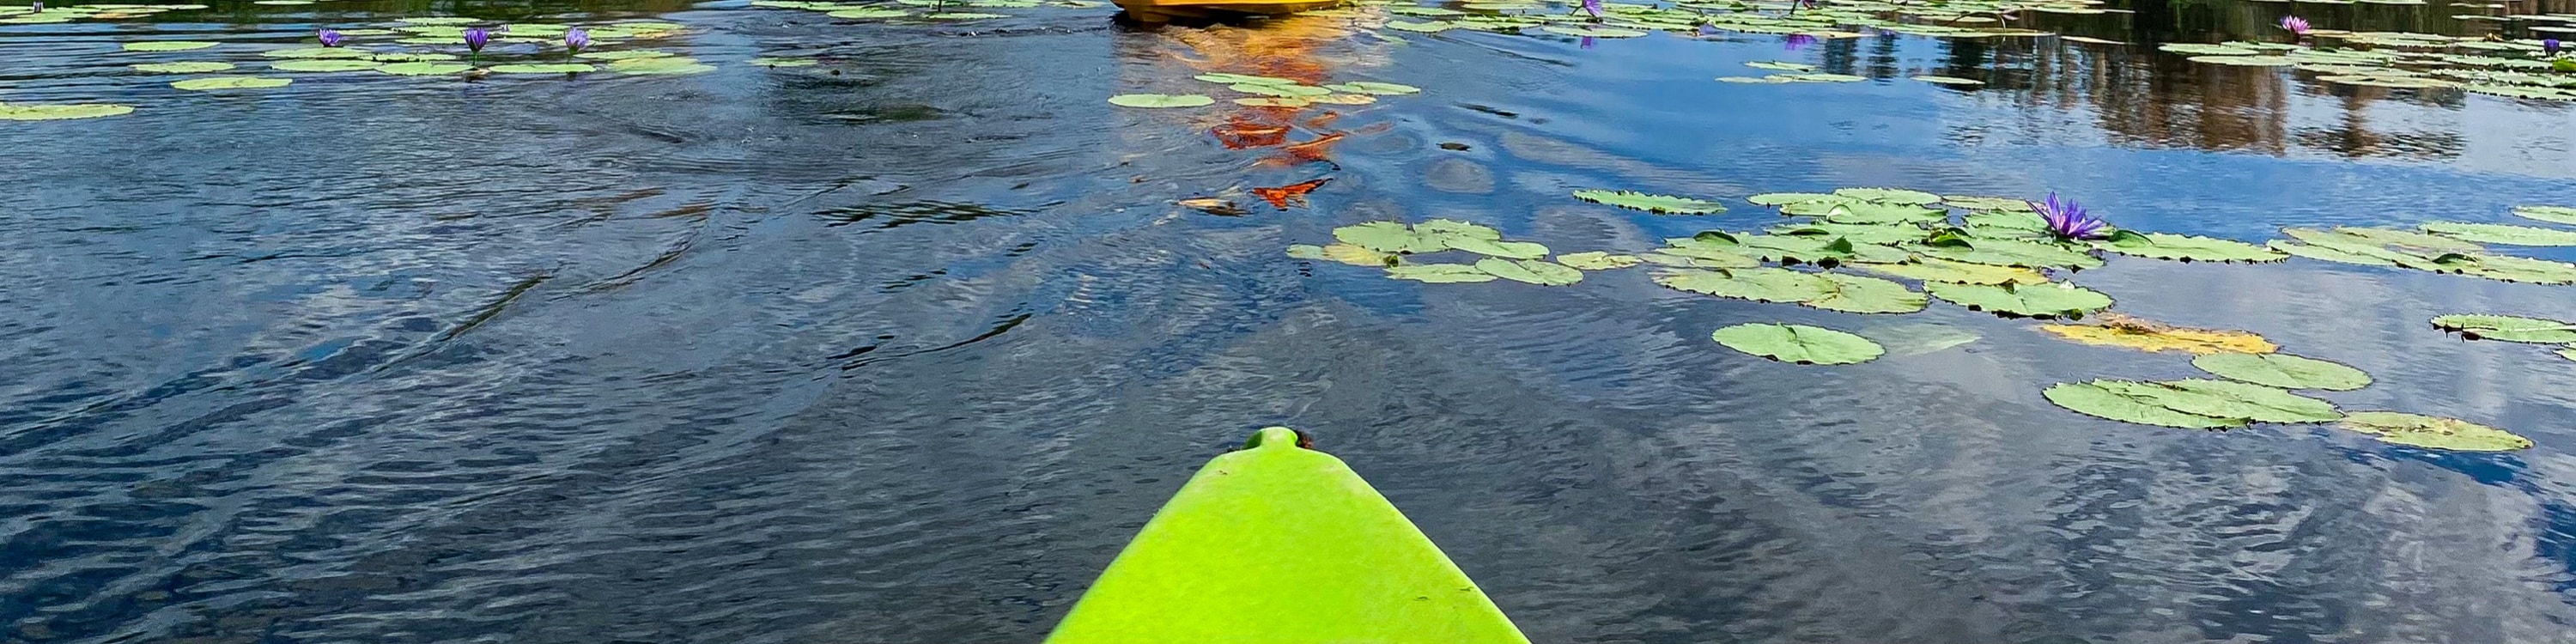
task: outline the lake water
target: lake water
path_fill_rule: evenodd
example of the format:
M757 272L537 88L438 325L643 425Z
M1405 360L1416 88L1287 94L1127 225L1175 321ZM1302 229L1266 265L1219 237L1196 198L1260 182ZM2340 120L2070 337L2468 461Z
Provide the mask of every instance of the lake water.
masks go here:
M2031 15L2029 27L2131 43L1871 36L1786 49L1779 35L1605 37L1383 31L1381 9L1279 21L1162 27L1117 21L1114 7L994 9L1011 17L949 24L853 21L738 2L328 2L290 7L236 3L124 21L0 25L0 101L130 103L124 117L0 123L0 481L0 642L1035 642L1195 466L1268 423L1301 427L1372 480L1540 642L2569 642L2576 623L2576 365L2541 346L2462 341L2425 324L2445 312L2576 318L2576 289L2295 259L2273 264L2176 263L2121 256L2076 278L2141 319L2261 333L2289 352L2360 366L2377 384L2324 397L2344 407L2463 417L2536 441L2518 453L2458 453L2400 447L2316 424L2201 432L2103 421L2052 406L2039 392L2052 382L2193 377L2187 357L2068 343L2011 320L1940 303L1909 316L1864 316L1674 292L1637 271L1595 273L1581 285L1419 284L1281 254L1364 220L1468 219L1562 250L1653 248L1665 237L1777 222L1750 194L1891 185L1951 194L2072 195L2122 227L2263 242L2286 226L2510 222L2513 205L2576 203L2576 103L2334 85L2282 68L2197 65L2152 44L2280 37L2268 24L2292 10L2327 28L2483 34L2477 7L2175 2L2104 15ZM373 27L432 13L499 21L665 20L688 29L652 44L717 66L708 74L445 78L312 73L286 88L188 93L126 65L189 59L265 65L257 51L309 43L315 26ZM1766 362L1711 343L1719 326L1782 320L1848 329L1933 321L1982 336L1958 348L1834 368ZM1361 106L1139 110L1106 104L1115 93L1209 91L1190 76L1211 71L1405 83L1425 91ZM1725 214L1667 217L1571 200L1584 187L1726 200ZM1799 61L1872 81L1775 85L1714 82L1764 60ZM190 53L120 53L117 44L158 38L222 42ZM1283 210L1244 189L1330 180ZM1220 217L1173 203L1201 195L1234 199L1247 213ZM1909 80L1922 73L1987 80L1964 90ZM812 68L755 67L757 56L820 58ZM2566 248L2511 248L2525 257L2576 260ZM1286 126L1278 141L1219 135ZM2554 0L2514 12L2576 11Z

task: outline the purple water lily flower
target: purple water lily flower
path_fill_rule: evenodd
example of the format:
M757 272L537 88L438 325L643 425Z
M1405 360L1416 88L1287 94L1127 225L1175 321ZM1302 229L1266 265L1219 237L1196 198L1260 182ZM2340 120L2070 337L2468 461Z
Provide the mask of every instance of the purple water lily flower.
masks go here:
M1580 9L1587 13L1593 18L1597 19L1601 18L1604 9L1602 0L1581 0Z
M1803 34L1790 34L1784 37L1783 48L1788 51L1797 51L1816 43L1817 39L1813 35Z
M2048 232L2055 237L2066 240L2083 240L2099 238L2106 235L2109 226L2106 221L2090 216L2086 210L2071 199L2061 200L2056 193L2051 192L2044 203L2036 202L2027 202L2042 218Z
M317 38L323 47L339 47L344 40L343 34L334 30L327 28L322 28L317 31Z
M591 44L590 34L584 29L576 27L568 30L564 35L564 43L570 52L577 54Z
M463 30L462 35L464 41L472 52L478 53L489 41L491 37L491 32L480 28L470 28Z
M40 0L31 3L31 12L36 13L42 13L45 9L44 3Z
M2544 39L2540 43L2544 51L2544 54L2548 56L2555 56L2561 51L2561 41L2554 39Z
M2297 35L2303 36L2308 35L2311 30L2311 24L2304 19L2296 16L2285 16L2279 22L2280 27Z

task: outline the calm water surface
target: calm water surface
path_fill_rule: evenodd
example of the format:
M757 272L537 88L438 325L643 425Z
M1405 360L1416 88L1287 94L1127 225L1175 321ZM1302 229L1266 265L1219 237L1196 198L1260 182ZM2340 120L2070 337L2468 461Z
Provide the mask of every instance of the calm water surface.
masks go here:
M2327 397L2347 407L2458 416L2518 431L2539 446L2511 454L2437 454L2307 425L2207 433L2104 422L2051 407L2038 393L2048 382L2193 375L2183 358L2065 344L2017 322L1942 305L1900 320L1710 298L1655 287L1641 271L1602 274L1576 287L1416 284L1279 255L1360 220L1466 218L1563 250L1643 247L1703 228L1766 226L1767 210L1669 218L1572 202L1565 191L1596 186L1716 197L1877 184L1968 194L2074 194L2122 226L2262 241L2282 226L2503 220L2513 204L2576 202L2576 104L2324 85L2283 70L2194 65L2145 45L1873 37L1785 52L1778 37L1579 39L1458 32L1379 37L1380 16L1153 29L1116 23L1112 8L1007 10L1014 18L943 26L868 24L734 2L331 3L302 8L233 4L141 22L0 26L0 100L130 102L133 116L0 125L0 280L0 642L1034 642L1194 466L1266 423L1301 426L1380 485L1539 642L2576 642L2576 365L2532 346L2461 342L2425 326L2436 313L2490 312L2576 319L2576 290L2296 260L2259 267L2117 259L2081 278L2142 318L2261 332L2293 352L2362 366L2379 384ZM656 17L692 28L664 45L720 66L699 76L449 80L318 74L276 91L190 94L123 68L138 60L254 60L310 31L436 12L509 20ZM1986 337L1950 351L1830 369L1765 362L1715 347L1707 332L1740 321L1799 321L1851 328L1931 320ZM1286 115L1245 108L1128 111L1102 102L1117 92L1203 90L1187 77L1207 70L1417 84L1424 94ZM2187 3L2103 16L2035 15L2036 27L2138 43L2255 37L2290 4ZM2325 27L2479 33L2436 6L2297 6ZM1710 81L1776 58L1879 79L1840 85L1737 85ZM1320 178L1309 205L1274 210L1241 191ZM119 41L213 39L226 47L182 54L119 54ZM1254 206L1242 217L1208 216L1171 200L1213 194ZM1282 125L1285 140L1229 143L1211 131ZM1904 79L1928 72L1990 80L1964 92ZM821 56L818 68L765 70L752 56Z

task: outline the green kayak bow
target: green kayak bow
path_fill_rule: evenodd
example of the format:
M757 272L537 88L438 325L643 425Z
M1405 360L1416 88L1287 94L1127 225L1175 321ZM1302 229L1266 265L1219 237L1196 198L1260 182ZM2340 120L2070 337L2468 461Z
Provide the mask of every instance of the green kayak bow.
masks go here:
M1093 585L1047 639L1047 644L1524 644L1529 642L1481 590L1399 511L1338 458L1298 446L1299 435L1286 427L1260 429L1244 449L1213 458L1158 512Z

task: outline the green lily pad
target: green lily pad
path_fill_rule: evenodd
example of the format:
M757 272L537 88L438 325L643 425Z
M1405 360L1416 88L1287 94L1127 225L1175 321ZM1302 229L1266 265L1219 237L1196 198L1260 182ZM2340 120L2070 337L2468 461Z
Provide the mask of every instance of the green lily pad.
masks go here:
M132 52L170 52L196 50L214 47L220 44L216 42L198 41L145 41L125 43L120 47L125 51Z
M2531 440L2500 429L2456 419L2383 411L2367 411L2350 413L2336 427L2365 434L2387 443L2434 449L2491 452L2527 449L2535 445Z
M1713 332L1711 337L1715 342L1734 350L1779 361L1800 364L1838 365L1868 362L1886 354L1883 347L1862 336L1835 330L1805 325L1762 323L1749 323L1724 327Z
M1838 237L1848 239L1857 244L1876 244L1889 245L1921 240L1927 234L1922 228L1909 224L1852 224L1829 221L1785 224L1766 229L1770 234L1793 236L1813 236L1829 239Z
M1807 202L1782 207L1783 214L1796 215L1814 214L1834 223L1873 225L1894 224L1945 224L1949 217L1945 210L1917 205L1868 202L1847 203Z
M1491 227L1462 221L1446 219L1432 219L1411 227L1417 232L1447 237L1458 237L1498 241L1504 237L1500 231Z
M1911 190L1888 188L1845 188L1834 191L1836 195L1883 203L1915 205L1927 205L1941 202L1943 198L1937 194Z
M635 59L674 56L671 52L649 49L641 50L593 51L576 54L576 57L581 59L614 61Z
M1493 257L1510 259L1533 260L1544 257L1550 252L1546 246L1536 243L1499 241L1474 237L1451 236L1433 233L1439 244L1448 248Z
M1985 81L1973 79L1934 75L1917 75L1910 78L1918 81L1937 84L1955 86L1977 86L1986 85Z
M2330 246L2321 246L2289 242L2281 240L2273 240L2266 243L2266 247L2289 255L2319 260L2362 265L2387 266L2395 266L2397 261L2369 253L2352 251Z
M1750 268L1760 266L1763 260L1740 251L1740 246L1731 243L1686 239L1672 240L1669 246L1648 255L1685 258L1691 261L1679 264L1671 264L1659 261L1654 257L1645 257L1646 261L1654 261L1668 265L1677 265L1710 268Z
M678 75L702 73L716 70L714 66L702 64L693 58L677 56L660 56L656 57L634 58L615 61L609 64L608 71L637 75Z
M2043 318L2060 317L2074 319L2111 306L2114 299L2097 291L2068 284L2048 284L2019 286L2011 284L1983 285L1936 282L1926 282L1926 289L1933 296L1970 308L2004 315Z
M1770 302L1803 302L1820 298L1834 292L1833 284L1820 275L1778 268L1756 267L1737 269L1698 270L1687 269L1660 271L1652 277L1656 283L1673 289L1733 298Z
M205 73L235 69L234 63L215 61L184 61L180 62L136 64L128 66L137 71L153 73L182 74Z
M2042 284L2049 281L2044 274L2025 268L1960 262L1930 257L1922 257L1906 263L1860 263L1846 264L1847 268L1886 275L1929 282L1990 285L2011 284Z
M911 15L907 12L902 10L877 8L859 8L827 12L825 16L838 19L883 19L898 18Z
M1384 95L1398 95L1418 93L1420 89L1412 86L1392 83L1361 81L1346 82L1324 86L1333 91L1357 94Z
M1333 230L1334 237L1343 242L1380 252L1411 254L1435 252L1448 249L1448 245L1436 234L1418 232L1399 222L1379 221L1340 227Z
M2335 391L2356 390L2371 384L2372 378L2362 371L2339 363L2279 353L2258 354L2222 352L2197 356L2191 361L2194 366L2220 376L2237 380L2287 389L2315 389Z
M1979 236L1992 236L1993 231L1981 231L1976 229L1993 229L2010 232L2002 237L2030 237L2046 233L2047 227L2043 219L2034 212L1991 210L1971 213L1962 217L1962 224Z
M777 68L816 66L820 61L810 58L793 58L759 57L745 61L749 64L759 66Z
M274 62L269 65L271 69L290 72L341 72L374 70L386 64L371 60L323 59L298 59Z
M931 20L954 20L958 21L1006 18L1011 16L1004 14L985 13L975 12L940 12L920 15L921 18Z
M2483 246L2462 240L2420 232L2378 228L2352 227L2339 227L2331 229L2286 228L2282 231L2289 236L2312 245L2335 247L2340 250L2357 251L2362 248L2402 250L2411 253L2476 252L2485 250Z
M1881 344L1894 356L1926 355L1971 343L1983 337L1970 329L1934 323L1895 323L1861 329L1859 334Z
M1412 264L1389 268L1386 273L1389 278L1417 281L1428 283L1467 283L1491 281L1498 278L1494 274L1481 270L1474 266L1462 264Z
M1811 64L1783 61L1752 61L1744 63L1746 67L1779 71L1804 72L1813 71L1818 68Z
M397 52L395 53L377 53L370 56L366 60L390 63L449 61L458 60L457 56L442 53L430 52Z
M1952 206L1978 211L2031 212L2032 208L2027 200L2015 198L1976 196L1945 195L1940 198L1945 203Z
M1564 265L1583 270L1609 270L1632 267L1640 264L1644 261L1635 255L1613 254L1597 251L1561 254L1555 260Z
M1581 270L1540 260L1515 260L1491 257L1477 261L1475 265L1477 269L1501 278L1533 284L1555 286L1570 285L1580 282L1583 278Z
M2240 382L2208 379L2186 379L2172 381L2152 382L2098 381L2098 385L2142 401L2149 401L2175 411L2202 416L2280 423L2312 423L2331 422L2343 418L2343 414L2327 401L2294 394L2281 389Z
M2115 232L2106 239L2096 243L2097 247L2117 253L2161 259L2186 261L2257 262L2279 261L2288 258L2287 254L2251 244L2215 238L2158 233L2140 233L2124 230Z
M1332 90L1320 87L1286 84L1238 83L1227 87L1241 93L1281 97L1311 97L1331 94Z
M1443 21L1413 21L1391 20L1384 24L1385 28L1418 33L1434 33L1462 27L1458 23Z
M1913 255L1890 246L1854 242L1846 238L1809 235L1748 235L1740 238L1740 245L1734 250L1766 260L1788 263L1857 262L1894 263L1909 260Z
M583 63L547 63L545 64L518 64L498 65L488 68L491 72L501 74L567 74L597 71L595 66Z
M1981 238L1972 242L1950 245L1918 245L1908 247L1925 256L1970 263L2033 268L2068 268L2087 269L2100 267L2103 262L2098 258L2053 242L2044 242Z
M2298 64L2299 59L2286 56L2258 55L2207 55L2205 56L2193 56L2188 59L2194 62L2235 66L2270 67L2292 66Z
M2570 345L2557 350L2557 355L2572 361L2576 361L2576 345Z
M1579 190L1572 193L1574 197L1589 202L1622 207L1662 214L1706 214L1722 212L1727 209L1717 202L1675 196L1647 194L1630 191Z
M378 72L396 75L411 76L450 75L461 73L472 69L471 64L423 61L414 62L391 63L375 68Z
M1913 291L1896 282L1877 278L1835 273L1822 273L1829 289L1825 295L1800 302L1805 306L1843 312L1869 314L1897 314L1917 312L1925 308L1928 302L1925 294Z
M2472 242L2527 246L2576 246L2576 231L2515 225L2450 222L2431 222L2423 225L2424 230L2436 234Z
M1209 73L1193 76L1194 79L1213 83L1230 85L1237 84L1298 85L1303 84L1295 79L1265 76L1224 73Z
M1395 255L1371 250L1351 244L1338 243L1324 246L1304 245L1290 245L1285 253L1292 258L1331 261L1358 266L1385 268L1401 265L1400 258Z
M262 51L259 55L269 58L300 59L367 59L375 57L378 53L365 50L336 47L303 47Z
M2453 314L2434 317L2431 322L2437 328L2462 334L2466 338L2525 343L2560 344L2576 343L2576 324L2555 320L2513 316L2466 314Z
M2166 407L2154 398L2132 395L2124 385L2123 381L2097 380L2083 383L2059 383L2044 390L2043 396L2056 405L2085 415L2125 422L2170 427L2196 429L2228 429L2246 426L2246 419L2212 417L2174 410Z
M1540 28L1542 31L1569 36L1601 38L1624 38L1644 36L1649 32L1644 31L1598 26L1575 25L1569 26L1552 25Z
M248 76L224 76L218 77L188 79L174 82L170 85L179 90L199 91L245 89L261 89L283 87L292 83L292 79Z
M1768 206L1782 206L1790 204L1817 201L1828 201L1846 203L1859 200L1832 194L1783 192L1759 194L1745 198L1751 203Z
M0 120L23 121L87 119L128 114L134 111L134 106L110 104L22 104L0 103Z
M2526 218L2552 223L2576 225L2576 207L2562 206L2549 206L2527 205L2517 207L2513 210L2513 214Z
M462 25L475 23L479 21L473 18L457 16L431 16L427 17L409 17L397 19L400 22L419 25Z
M2576 264L2519 257L2482 254L2471 254L2451 257L2448 263L2435 262L2445 267L2467 275L2502 281L2560 285L2576 283Z

